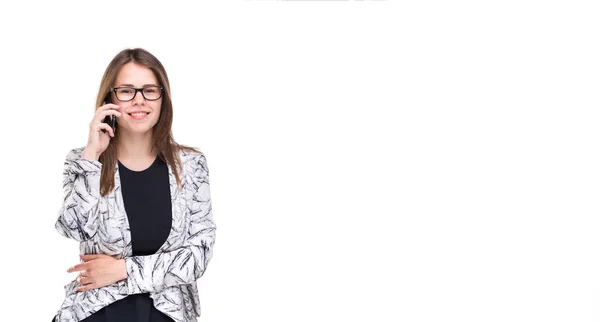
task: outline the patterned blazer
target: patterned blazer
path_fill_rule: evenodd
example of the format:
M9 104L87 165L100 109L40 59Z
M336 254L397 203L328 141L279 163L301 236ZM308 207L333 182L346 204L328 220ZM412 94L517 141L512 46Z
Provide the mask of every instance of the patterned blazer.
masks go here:
M132 256L132 247L130 229L121 191L118 164L114 168L115 189L102 198L99 191L102 165L99 161L82 159L81 154L85 146L70 150L64 163L63 181L64 199L55 226L60 235L80 241L80 254L108 254L118 259L125 258L128 278L108 286L81 292L75 291L79 285L76 279L64 286L65 298L55 317L57 322L77 322L106 306L131 294L149 293L154 302L154 306L177 322L195 322L201 313L198 293L197 280L203 275L212 256L216 227L213 221L209 185L209 173L204 153L180 151L179 155L183 166L180 176L182 187L178 187L173 170L168 164L172 209L172 222L169 237L155 254L143 256Z

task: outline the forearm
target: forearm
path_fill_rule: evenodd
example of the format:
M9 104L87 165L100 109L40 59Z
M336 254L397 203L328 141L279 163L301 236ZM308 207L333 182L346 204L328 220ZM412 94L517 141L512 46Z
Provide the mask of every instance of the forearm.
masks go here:
M82 156L81 154L82 159L98 161L99 157L97 154L86 147L82 152Z
M156 292L168 287L183 284L190 284L197 280L203 275L212 256L212 247L214 243L214 228L212 229L207 229L199 245L190 245L173 251L142 256L134 256L125 258L127 281L127 293L130 294L150 292Z

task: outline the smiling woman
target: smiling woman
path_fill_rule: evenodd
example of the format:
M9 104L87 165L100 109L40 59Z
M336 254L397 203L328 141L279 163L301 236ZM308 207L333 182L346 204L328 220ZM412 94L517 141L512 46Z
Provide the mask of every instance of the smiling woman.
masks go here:
M196 281L203 275L212 256L216 228L212 216L208 169L205 155L197 149L176 143L171 132L173 113L169 83L165 69L156 57L145 50L138 48L123 50L111 61L103 77L97 99L97 108L91 123L87 146L72 149L67 155L64 165L63 177L64 199L55 226L60 235L79 241L82 262L69 268L67 272L79 272L79 276L65 286L65 299L53 320L57 322L114 322L121 321L150 322L193 322L200 316L200 305ZM101 120L113 114L117 121L114 129Z

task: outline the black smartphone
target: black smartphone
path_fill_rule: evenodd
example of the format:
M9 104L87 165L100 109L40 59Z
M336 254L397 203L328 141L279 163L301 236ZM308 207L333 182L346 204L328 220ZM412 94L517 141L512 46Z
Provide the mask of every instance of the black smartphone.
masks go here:
M116 120L116 116L114 115L108 115L104 118L103 123L106 123L110 125L113 131L114 134L115 132ZM107 133L105 129L101 129L103 133Z
M108 115L104 118L103 123L106 123L110 125L113 131L113 133L115 133L116 121L116 116L114 115ZM106 129L102 129L100 130L104 133L106 133ZM104 105L106 104L106 100L103 104Z

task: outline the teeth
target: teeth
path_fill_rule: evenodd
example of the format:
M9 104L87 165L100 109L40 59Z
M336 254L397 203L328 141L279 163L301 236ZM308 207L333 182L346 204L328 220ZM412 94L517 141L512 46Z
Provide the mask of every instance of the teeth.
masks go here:
M133 113L130 115L138 117L144 116L148 113L143 112L141 113Z

